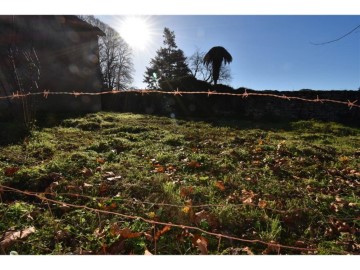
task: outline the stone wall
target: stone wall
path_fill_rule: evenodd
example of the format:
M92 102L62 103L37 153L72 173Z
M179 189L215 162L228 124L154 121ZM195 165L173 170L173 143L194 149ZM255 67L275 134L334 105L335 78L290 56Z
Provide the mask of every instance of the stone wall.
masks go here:
M296 100L289 100L280 98L259 96L249 96L245 98L238 96L204 95L186 94L182 95L154 94L150 94L128 93L124 92L117 95L104 95L102 101L102 106L103 110L112 111L142 113L153 114L177 117L212 117L221 116L252 119L257 120L297 120L316 119L326 121L332 121L356 125L360 125L360 108L354 106L351 110L347 105L325 102L308 102ZM359 100L356 104L360 104L360 91L310 91L250 91L254 93L262 93L299 97L309 99L328 99L341 101L345 102ZM229 92L242 94L245 91L235 90Z

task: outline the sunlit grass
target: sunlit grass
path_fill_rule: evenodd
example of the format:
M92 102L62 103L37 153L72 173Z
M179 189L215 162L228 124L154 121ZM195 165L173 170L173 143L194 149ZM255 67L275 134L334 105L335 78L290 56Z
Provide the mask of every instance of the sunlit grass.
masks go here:
M108 113L103 112L64 120L61 125L34 129L30 135L18 142L0 146L0 184L23 190L33 191L59 201L156 221L196 227L206 231L251 240L261 240L269 243L314 249L310 252L287 249L274 249L262 244L254 244L217 238L204 233L200 235L208 241L207 249L210 254L248 254L248 250L256 254L354 254L358 252L357 246L359 197L357 191L360 175L360 130L333 123L306 121L276 124L225 119L212 119L199 121L142 115ZM155 225L140 219L127 219L119 216L59 205L20 194L1 191L0 217L0 235L10 230L18 230L31 226L36 227L36 232L27 239L13 245L11 249L23 254L143 254L146 249L155 254L200 254L193 240L200 236L199 231L175 228L161 232L163 226ZM124 236L124 230L130 230L134 237Z

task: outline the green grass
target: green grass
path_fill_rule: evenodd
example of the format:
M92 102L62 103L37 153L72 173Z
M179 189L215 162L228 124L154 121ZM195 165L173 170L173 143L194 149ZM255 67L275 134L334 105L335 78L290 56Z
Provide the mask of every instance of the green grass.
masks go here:
M359 228L360 130L338 124L313 121L300 121L292 123L267 123L225 119L199 120L194 121L144 115L101 112L64 120L57 126L36 128L23 139L0 146L0 184L25 191L35 192L43 198L8 191L4 187L0 192L0 236L11 230L15 231L34 226L37 231L1 250L4 255L16 250L20 254L144 254L146 249L155 254L200 254L195 239L206 239L208 254L247 254L244 250L257 254L359 254ZM237 238L263 241L251 243L214 236L206 232L215 233ZM311 251L271 247L262 242L311 249ZM185 226L167 228L163 225L153 224L148 220ZM67 203L80 206L70 208ZM114 213L98 212L90 208ZM186 227L196 227L202 230L190 229ZM65 203L59 204L47 199Z

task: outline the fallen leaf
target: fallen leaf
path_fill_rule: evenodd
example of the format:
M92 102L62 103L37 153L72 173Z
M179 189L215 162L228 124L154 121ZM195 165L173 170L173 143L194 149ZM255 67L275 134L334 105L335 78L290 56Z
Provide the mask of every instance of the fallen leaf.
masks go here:
M244 252L245 252L249 255L254 255L254 254L249 247L245 247L240 250Z
M133 238L137 238L143 235L143 233L141 232L131 232L129 228L125 228L121 230L120 229L119 233L122 238L128 239Z
M267 202L263 200L259 200L258 205L259 207L263 209L267 206Z
M218 227L218 222L215 216L208 212L204 210L203 210L194 214L194 222L197 224L199 224L204 220L208 223L210 227L214 228Z
M17 231L11 231L5 232L0 243L0 247L3 249L5 249L9 247L14 244L17 240L22 239L24 239L36 231L35 227L30 227L23 230Z
M83 175L84 176L88 177L93 175L93 171L91 169L87 168L83 168L81 171L81 172Z
M193 234L192 242L195 247L196 245L199 250L201 255L206 255L208 254L208 250L207 248L208 244L208 240L204 237L200 235L195 234L194 236Z
M20 168L16 167L8 167L10 168L5 168L4 171L5 176L10 177L14 175Z
M189 161L191 162L187 163L187 166L191 168L197 168L201 167L201 164L199 162L195 161Z
M156 166L155 172L161 173L165 172L165 168L162 166L158 166L157 168Z
M145 232L143 234L148 241L152 241L153 239L153 235L152 237L151 233Z
M305 248L307 247L306 243L303 241L299 240L295 242L295 245L296 247Z
M72 191L81 191L81 188L78 186L71 185L67 185L65 188L67 189L65 190Z
M164 227L164 228L156 233L154 239L157 240L165 233L171 229L171 226L167 225Z
M262 252L263 255L272 254L280 254L280 245L274 241L270 241L270 243L269 243L267 248Z
M124 238L120 238L120 239L116 241L108 247L105 244L101 249L101 251L97 254L106 254L115 255L123 253L125 250L125 240Z
M218 181L216 182L215 183L215 188L216 186L219 190L224 191L225 189L225 187L222 181Z
M111 202L113 203L107 205L103 205L102 208L103 209L107 211L109 211L113 210L117 208L117 204L115 202Z
M243 188L242 193L241 199L244 204L252 204L253 200L253 199L256 195L252 190L248 191L244 189Z
M345 163L349 161L349 157L345 156L340 156L338 159L339 161Z
M104 237L106 235L105 231L99 228L96 228L93 234L97 237L100 238Z
M191 187L182 187L180 190L180 196L182 197L186 197L192 194L194 190L194 188L190 186Z
M105 159L103 158L98 158L97 157L96 162L100 164L104 164L105 163Z
M103 183L99 186L99 194L102 195L103 195L108 191L109 187L107 184Z
M130 232L132 231L128 228L126 228L120 229L118 225L116 223L112 225L110 229L110 233L115 236L115 235L119 235L121 237L119 238L126 239L137 238L143 235L143 233L141 232Z

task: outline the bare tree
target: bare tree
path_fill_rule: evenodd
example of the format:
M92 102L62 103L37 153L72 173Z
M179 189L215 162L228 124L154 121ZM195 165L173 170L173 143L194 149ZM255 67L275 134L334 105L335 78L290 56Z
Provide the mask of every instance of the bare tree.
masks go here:
M206 65L204 64L203 60L206 54L207 53L200 51L198 48L194 53L188 60L188 65L190 69L193 76L198 79L201 80L211 83L213 83L212 70L212 64ZM223 82L227 82L231 81L231 71L229 66L224 66L224 65L220 67L220 72L218 81Z
M132 51L130 47L119 34L117 31L93 16L78 16L83 20L101 29L105 34L105 36L99 37L99 52L101 72L102 72L104 86L108 89L124 90L129 89L133 81L134 67L132 57Z

